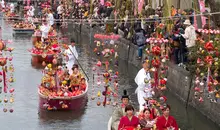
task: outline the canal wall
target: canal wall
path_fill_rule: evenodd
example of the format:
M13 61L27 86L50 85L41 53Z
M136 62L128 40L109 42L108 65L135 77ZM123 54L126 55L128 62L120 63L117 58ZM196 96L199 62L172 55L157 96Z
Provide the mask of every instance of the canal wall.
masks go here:
M194 92L192 87L193 83L192 77L189 72L182 68L177 66L172 63L168 63L169 69L168 68L167 86L171 93L175 94L177 98L178 98L183 102L192 106L199 111L208 118L220 126L220 103L211 103L210 100L205 97L203 103L197 102L199 101L194 98ZM117 42L118 47L119 51L118 50L120 59L126 61L139 69L141 68L141 64L140 60L136 60L138 47L131 42L123 38L120 38ZM95 45L92 41L94 40L93 35L93 34L97 33L101 33L105 31L103 30L98 27L96 27L92 29L88 26L83 25L81 28L81 31L83 39L88 39L89 38L91 42L87 44L91 44L92 47L95 47ZM70 32L71 37L75 37L73 38L76 39L76 43L78 38L73 36L75 35L71 35L71 32L75 32L80 30L79 26L77 25L72 25L70 24L65 32ZM146 56L144 53L144 57Z

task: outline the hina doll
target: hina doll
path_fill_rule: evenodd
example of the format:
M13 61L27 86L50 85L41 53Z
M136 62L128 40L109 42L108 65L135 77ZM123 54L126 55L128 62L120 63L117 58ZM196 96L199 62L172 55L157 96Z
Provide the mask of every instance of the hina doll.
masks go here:
M82 78L82 75L79 71L78 65L76 64L74 64L72 70L73 72L70 77L71 83L70 84L72 87L79 86L81 78Z
M178 130L178 126L176 121L174 117L170 116L170 106L168 105L165 106L167 107L164 107L162 111L163 111L163 115L159 117L158 117L156 125L157 126L157 130Z
M148 98L152 98L152 95L153 91L151 87L151 83L150 82L151 78L149 70L149 62L146 58L142 63L143 68L139 71L135 78L135 82L138 86L135 92L135 94L136 92L138 97L139 109L140 111L144 109L145 100Z
M112 121L111 128L113 130L118 130L118 126L121 118L122 117L126 115L125 108L129 103L129 95L128 97L127 92L128 91L124 90L124 94L121 99L122 100L122 104L115 109L112 115L112 116L111 120L112 119L111 123Z
M119 127L118 125L118 130L123 130L134 129L138 127L139 123L139 119L135 116L134 115L134 110L133 106L129 105L128 104L125 108L126 116L123 116L120 120Z

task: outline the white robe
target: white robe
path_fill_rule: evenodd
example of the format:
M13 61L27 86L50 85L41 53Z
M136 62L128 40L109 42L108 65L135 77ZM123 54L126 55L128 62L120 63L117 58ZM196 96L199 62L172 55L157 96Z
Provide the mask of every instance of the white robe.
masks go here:
M48 15L48 19L47 19L50 26L52 26L54 23L54 17L52 13L49 13Z
M42 34L41 39L42 37L42 42L44 38L48 38L48 34L50 30L50 26L48 25L42 25L41 27L40 25L40 30Z
M10 5L10 12L13 13L15 9L14 4L12 2Z
M33 18L35 9L32 7L31 6L31 10L30 8L27 13L28 17L28 22L34 23L33 22Z
M76 50L75 45L73 48L70 44L69 47L69 49L65 50L65 54L67 55L68 59L66 62L66 65L69 71L70 76L72 73L72 68L75 63L76 59L78 59L78 54ZM72 52L70 50L71 48ZM73 55L72 53L73 51Z
M143 67L140 71L139 69L139 71L135 78L135 82L138 86L135 92L136 93L137 93L139 105L140 106L139 109L140 111L144 109L144 106L142 105L144 105L146 101L145 102L144 98L151 98L152 96L152 90L150 82L151 76L150 78L150 73L146 73L146 72ZM145 83L145 79L149 81L148 83Z
M5 8L5 4L4 0L2 0L1 3L1 7L4 8Z

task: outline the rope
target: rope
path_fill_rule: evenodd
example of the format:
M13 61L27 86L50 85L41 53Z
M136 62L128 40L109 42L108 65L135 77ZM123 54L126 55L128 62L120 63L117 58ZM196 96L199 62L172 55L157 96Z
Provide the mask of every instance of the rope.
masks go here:
M106 20L102 19L68 19L54 20L55 23L64 23L62 22L66 23L79 24L97 24L97 22L103 23L108 24L120 22L121 23L133 23L131 22L139 20L143 20L147 23L150 23L155 22L155 19L151 18L131 18L126 21L128 22L122 22L123 19L104 19ZM220 14L220 12L214 12L212 13L201 14L190 15L178 16L162 17L158 17L156 18L160 21L165 20L169 20L173 18L183 18L187 17L202 16L206 16ZM26 20L26 18L16 17L9 17L11 18L15 18L19 20Z

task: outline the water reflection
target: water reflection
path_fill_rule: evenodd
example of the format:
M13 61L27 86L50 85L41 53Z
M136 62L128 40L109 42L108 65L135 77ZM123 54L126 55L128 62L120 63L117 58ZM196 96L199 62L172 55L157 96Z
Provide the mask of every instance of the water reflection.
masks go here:
M47 124L48 121L55 120L60 120L64 121L73 120L78 120L80 121L82 117L85 113L85 109L72 111L49 111L41 109L39 109L39 114L38 112L40 121L43 124Z

